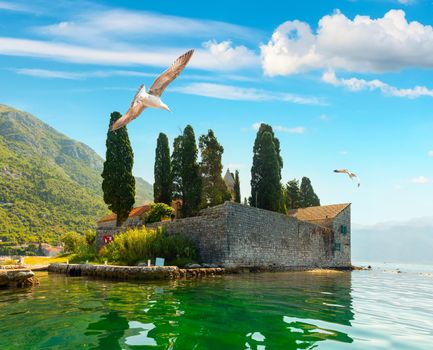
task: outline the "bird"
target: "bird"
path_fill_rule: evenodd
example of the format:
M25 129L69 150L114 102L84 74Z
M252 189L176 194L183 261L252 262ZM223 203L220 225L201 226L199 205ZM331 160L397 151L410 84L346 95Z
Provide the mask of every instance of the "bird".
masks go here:
M110 127L110 131L114 131L126 125L139 116L143 110L149 107L162 109L170 111L169 107L164 103L162 101L160 97L168 85L181 73L188 63L194 52L193 48L177 58L171 66L156 78L149 90L146 92L145 84L141 84L134 97L127 112Z
M349 171L350 170L344 169L337 169L333 171L336 173L343 173L348 175L351 180L354 180L352 179L356 178L358 179L358 183L357 186L360 187L360 180L358 176L354 173Z

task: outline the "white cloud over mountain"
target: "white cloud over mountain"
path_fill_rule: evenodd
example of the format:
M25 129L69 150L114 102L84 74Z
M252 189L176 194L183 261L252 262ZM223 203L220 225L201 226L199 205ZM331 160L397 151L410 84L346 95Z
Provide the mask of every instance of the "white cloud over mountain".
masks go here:
M391 71L409 67L433 67L433 28L429 25L424 25L416 21L407 21L404 10L391 10L382 17L375 19L368 16L357 15L352 21L339 11L321 18L316 31L313 31L309 24L297 20L284 22L276 29L268 43L261 46L262 63L265 74L270 76L295 74L315 69L325 69L344 70L354 72L379 72Z

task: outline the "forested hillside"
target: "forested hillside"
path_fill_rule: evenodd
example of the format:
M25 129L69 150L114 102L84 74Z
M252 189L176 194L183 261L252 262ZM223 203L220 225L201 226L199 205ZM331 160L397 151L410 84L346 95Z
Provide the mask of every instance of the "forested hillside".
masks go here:
M101 188L103 159L85 144L75 141L60 133L30 114L0 104L0 240L9 242L42 241L54 242L60 234L68 230L82 231L94 226L97 218L107 212L102 196ZM152 186L138 177L136 205L140 205L143 201L152 199Z

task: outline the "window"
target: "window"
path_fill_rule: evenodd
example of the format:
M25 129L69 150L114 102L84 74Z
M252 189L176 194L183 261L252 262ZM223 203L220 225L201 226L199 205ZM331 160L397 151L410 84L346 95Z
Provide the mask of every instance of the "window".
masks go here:
M341 243L335 243L334 247L334 251L341 251Z
M347 226L343 225L341 225L340 228L340 233L344 235L348 234L347 233Z

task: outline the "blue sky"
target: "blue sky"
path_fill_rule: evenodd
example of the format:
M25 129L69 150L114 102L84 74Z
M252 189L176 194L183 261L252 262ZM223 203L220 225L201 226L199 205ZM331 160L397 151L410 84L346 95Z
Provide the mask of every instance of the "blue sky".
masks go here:
M111 111L125 112L136 89L142 83L149 87L155 76L187 49L195 47L196 51L186 71L164 92L163 99L173 112L148 109L128 127L135 154L134 174L152 182L155 143L159 132L165 132L172 141L188 123L194 127L197 137L212 128L225 149L223 164L231 170L240 170L242 197L248 197L253 144L257 123L266 122L273 126L280 141L284 162L283 181L308 175L323 204L353 202L353 222L361 224L373 224L384 221L404 221L418 217L433 216L433 53L433 5L431 1L413 0L268 2L265 7L262 1L240 2L156 1L58 2L38 1L0 1L0 102L28 111L67 135L84 142L104 156L108 118ZM346 167L360 175L361 189L343 175L333 174L332 169Z

